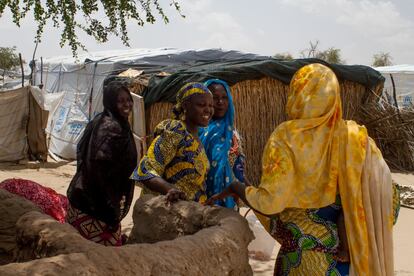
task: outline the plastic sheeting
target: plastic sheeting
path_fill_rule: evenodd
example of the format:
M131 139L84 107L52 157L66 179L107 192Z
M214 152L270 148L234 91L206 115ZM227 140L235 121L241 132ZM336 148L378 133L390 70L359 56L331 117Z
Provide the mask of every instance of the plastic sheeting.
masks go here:
M374 68L378 71L385 77L384 89L383 91L389 102L395 103L393 96L395 86L395 90L397 101L398 107L414 107L414 65L395 65L393 66L380 67ZM393 87L393 80L395 85Z
M203 63L187 68L182 68L177 72L167 77L159 77L155 76L151 78L147 87L144 91L143 95L146 106L150 105L157 102L175 102L176 94L185 82L197 82L204 81L211 78L218 78L224 80L231 86L238 82L245 80L259 79L265 77L269 77L288 84L296 71L300 68L308 64L315 63L321 63L331 68L335 73L339 80L345 80L361 84L371 90L384 81L384 77L378 72L367 66L359 65L351 65L329 64L322 60L313 58L305 59L299 59L288 61L268 58L263 60L244 60L214 61Z
M50 115L47 131L50 136L49 151L63 158L76 159L76 146L87 123L97 114L102 111L102 93L104 81L109 75L113 75L130 68L137 70L142 70L146 73L165 71L172 72L182 66L190 66L198 62L221 61L239 59L262 59L267 58L258 55L241 53L236 51L225 51L217 49L182 50L167 48L159 49L134 49L123 51L109 51L83 54L78 56L78 61L72 57L56 57L43 60L43 68L40 68L40 63L36 62L35 79L35 85L42 84L47 97L56 93L63 94L62 98Z

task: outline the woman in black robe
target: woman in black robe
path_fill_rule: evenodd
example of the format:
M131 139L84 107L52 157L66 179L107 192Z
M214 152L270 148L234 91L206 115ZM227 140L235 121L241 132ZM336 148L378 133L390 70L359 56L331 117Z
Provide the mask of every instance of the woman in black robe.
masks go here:
M126 215L130 207L134 191L134 181L129 179L137 163L137 153L135 144L128 120L133 104L131 95L127 87L116 83L111 83L104 87L103 98L104 111L96 116L87 126L77 148L77 171L69 186L67 193L69 205L67 221L77 229L81 235L90 240L105 245L117 246L122 245L121 230L121 221Z

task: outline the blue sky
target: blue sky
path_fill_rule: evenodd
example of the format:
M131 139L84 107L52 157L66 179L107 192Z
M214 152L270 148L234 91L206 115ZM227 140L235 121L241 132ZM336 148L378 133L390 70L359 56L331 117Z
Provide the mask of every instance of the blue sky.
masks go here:
M374 53L383 52L390 52L394 64L414 64L414 0L404 0L385 1L377 0L266 0L254 1L242 0L178 0L186 17L182 18L166 4L166 11L171 23L166 25L160 21L153 25L147 25L142 28L131 23L128 24L132 48L143 48L175 47L180 48L216 48L231 49L268 55L285 52L289 52L295 57L300 57L300 51L309 47L309 41L319 40L319 46L322 50L331 47L340 48L346 64L371 64ZM36 31L31 18L24 20L21 28L17 28L11 21L9 12L5 12L0 20L1 46L16 46L26 59L30 59L34 49L33 38ZM70 48L59 48L59 31L48 26L36 56L48 57L58 55L71 55ZM89 51L116 49L126 49L118 38L112 36L109 43L98 44L91 38L81 34L80 38Z

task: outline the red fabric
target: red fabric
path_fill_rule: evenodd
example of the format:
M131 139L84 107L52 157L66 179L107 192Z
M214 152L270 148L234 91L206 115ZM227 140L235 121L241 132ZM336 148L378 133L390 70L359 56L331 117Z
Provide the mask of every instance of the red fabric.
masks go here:
M45 213L56 219L56 220L64 224L66 216L68 205L68 199L63 195L59 194L51 188L45 187L35 182L29 180L21 179L7 179L0 183L0 187L6 190L11 193L21 196L31 201L35 204Z

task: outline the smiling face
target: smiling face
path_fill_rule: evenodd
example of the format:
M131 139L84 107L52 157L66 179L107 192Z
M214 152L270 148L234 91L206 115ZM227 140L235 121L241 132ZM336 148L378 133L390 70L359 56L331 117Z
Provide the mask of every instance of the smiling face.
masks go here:
M131 96L128 92L123 89L118 92L116 106L119 116L120 114L123 118L128 119L128 117L132 110L133 104L133 102Z
M211 92L212 92L214 101L214 119L219 119L223 118L226 114L228 109L229 101L226 91L223 85L219 84L214 84L214 83L209 86L208 87Z
M213 96L209 93L202 94L198 94L193 96L185 102L183 106L186 111L185 116L186 114L186 122L197 127L204 127L208 126L208 124L213 115L214 111L213 104Z

